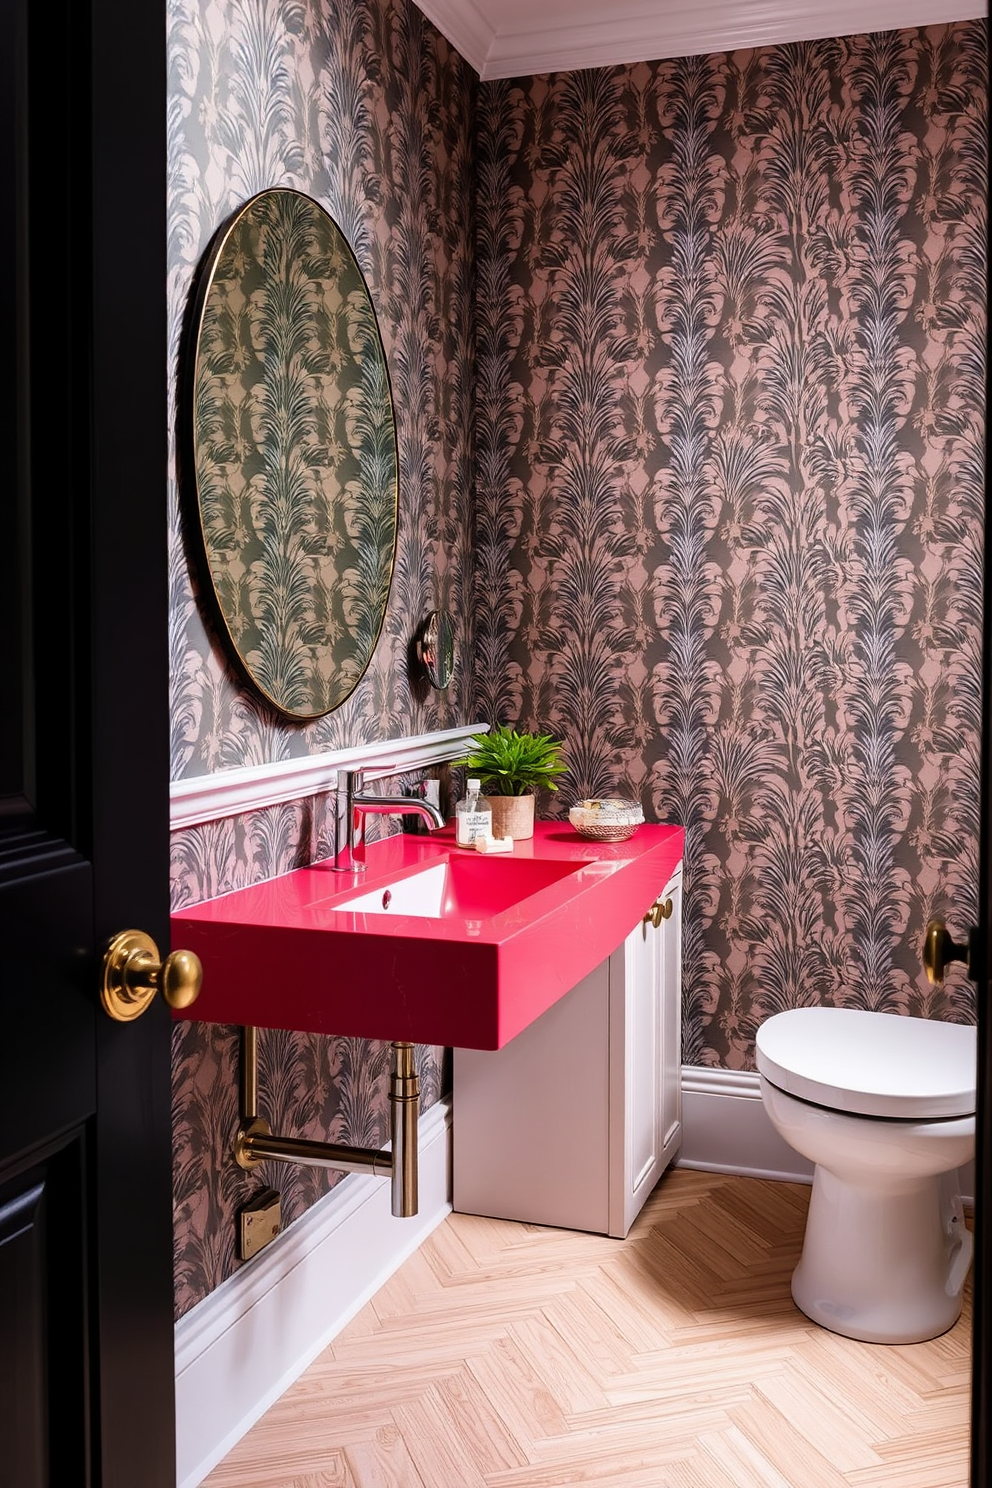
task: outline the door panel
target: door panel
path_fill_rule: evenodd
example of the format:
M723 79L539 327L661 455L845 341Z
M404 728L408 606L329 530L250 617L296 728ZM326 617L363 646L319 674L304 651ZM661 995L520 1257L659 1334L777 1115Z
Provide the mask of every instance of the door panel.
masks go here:
M0 1363L0 1484L14 1488L174 1488L169 1012L156 1006L134 1025L114 1025L98 1006L99 970L104 942L119 929L142 928L168 951L168 810L165 153L165 8L122 0L0 0L0 158L12 205L9 230L0 235L0 334L16 393L0 405L7 474L4 507L5 716L0 753Z
M42 1488L48 1480L48 1433L47 1366L44 1331L38 1322L49 1312L44 1285L46 1270L44 1224L45 1169L36 1168L0 1187L0 1288L7 1317L0 1363L0 1434L12 1453L5 1464L11 1482L23 1484L25 1488Z
M89 1479L89 1409L86 1346L87 1290L87 1240L84 1223L84 1131L68 1133L51 1149L0 1186L0 1291L5 1307L4 1347L0 1357L0 1438L5 1444L0 1480L20 1488L45 1488L48 1483L85 1484Z
M51 849L41 861L19 833L5 843L6 873L0 876L0 905L5 929L4 984L1 993L6 1048L17 1053L15 1067L9 1071L0 1132L0 1164L19 1153L44 1145L53 1133L82 1125L95 1108L96 1071L94 1041L95 1011L91 988L86 985L80 951L92 936L92 873L90 865L78 859L63 845L56 867L45 867L55 855ZM48 1091L43 1105L34 1099L40 1089Z

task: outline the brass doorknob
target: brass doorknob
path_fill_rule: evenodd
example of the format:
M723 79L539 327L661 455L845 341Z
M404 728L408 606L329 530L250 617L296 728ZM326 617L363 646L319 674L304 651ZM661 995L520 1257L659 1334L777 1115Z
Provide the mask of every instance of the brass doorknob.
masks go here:
M171 1008L186 1008L196 1000L202 984L202 967L198 957L191 951L177 950L160 962L157 944L141 931L124 931L112 938L104 955L101 985L101 1002L108 1015L116 1021L130 1021L143 1014L158 990Z
M673 911L673 905L671 897L664 901L657 900L648 912L643 918L643 923L650 923L654 928L658 928L662 922L670 917Z
M933 985L939 985L943 983L946 968L951 962L960 961L968 965L970 950L969 945L954 943L943 920L936 918L929 921L926 928L923 949L923 963L929 982Z

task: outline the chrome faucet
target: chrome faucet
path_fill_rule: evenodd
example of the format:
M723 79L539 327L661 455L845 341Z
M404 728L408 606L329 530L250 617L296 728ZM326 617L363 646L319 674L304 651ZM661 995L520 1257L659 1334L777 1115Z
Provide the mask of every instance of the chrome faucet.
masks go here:
M333 869L344 872L360 872L365 870L365 817L370 814L421 815L432 829L444 828L445 820L439 809L426 799L365 793L363 771L338 771L335 805L335 827Z

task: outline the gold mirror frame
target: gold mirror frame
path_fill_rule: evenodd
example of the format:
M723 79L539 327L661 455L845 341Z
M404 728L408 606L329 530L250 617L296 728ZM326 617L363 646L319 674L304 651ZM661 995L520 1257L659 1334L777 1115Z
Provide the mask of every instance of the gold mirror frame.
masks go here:
M317 719L346 701L370 663L384 622L395 560L398 514L398 450L388 370L375 311L359 265L342 232L318 202L294 190L277 188L254 195L219 230L204 260L192 315L193 354L189 360L187 455L195 490L203 558L223 628L244 674L276 709L295 720Z

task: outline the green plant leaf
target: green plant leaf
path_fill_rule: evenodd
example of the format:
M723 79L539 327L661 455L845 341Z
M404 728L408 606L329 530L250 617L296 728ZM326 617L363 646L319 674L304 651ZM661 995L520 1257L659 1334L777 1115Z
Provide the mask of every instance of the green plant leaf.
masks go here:
M518 732L509 726L495 725L490 733L473 736L471 753L453 763L481 779L483 791L492 795L522 795L542 789L557 791L556 778L567 771L559 758L564 745L548 735Z

